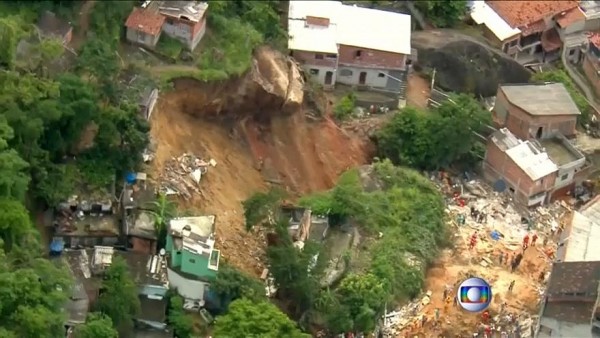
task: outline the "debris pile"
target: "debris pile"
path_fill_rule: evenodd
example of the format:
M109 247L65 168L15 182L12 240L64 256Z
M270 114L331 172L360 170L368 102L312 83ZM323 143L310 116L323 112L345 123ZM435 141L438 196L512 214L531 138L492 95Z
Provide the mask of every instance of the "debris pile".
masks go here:
M199 186L202 176L206 174L209 166L215 167L217 163L213 158L207 161L192 154L185 153L177 158L172 158L166 162L162 173L159 178L159 191L167 195L178 195L183 197L187 200L191 198L194 193L201 194Z

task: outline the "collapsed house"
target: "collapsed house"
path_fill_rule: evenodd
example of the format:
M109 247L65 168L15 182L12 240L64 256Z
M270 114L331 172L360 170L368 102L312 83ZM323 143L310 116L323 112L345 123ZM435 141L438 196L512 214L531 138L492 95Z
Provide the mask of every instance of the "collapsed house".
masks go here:
M127 240L127 248L135 252L150 254L156 253L157 247L157 235L155 227L155 216L152 211L153 207L152 203L156 198L155 186L149 181L145 173L136 173L128 176L125 181L121 197L121 204L123 232Z

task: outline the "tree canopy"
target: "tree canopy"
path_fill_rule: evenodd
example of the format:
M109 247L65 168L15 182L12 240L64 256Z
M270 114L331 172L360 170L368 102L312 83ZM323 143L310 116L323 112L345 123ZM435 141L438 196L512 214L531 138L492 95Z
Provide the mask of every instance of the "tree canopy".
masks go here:
M97 302L97 310L110 318L114 324L121 332L129 330L133 327L133 321L135 317L141 310L137 287L130 274L126 263L121 257L114 257L111 264L107 270L101 286L100 295Z
M100 313L92 313L88 315L85 323L76 327L75 332L75 338L118 338L118 332L113 328L113 324L111 319L107 316Z
M295 338L307 338L311 335L304 334L297 328L295 323L291 320L274 305L266 301L255 301L243 298L232 302L229 307L228 313L217 318L215 323L214 332L214 337L245 338L253 337L276 338L284 337Z
M473 98L464 94L450 96L450 100L445 101L438 108L434 108L429 111L423 111L410 107L404 109L377 133L377 143L380 154L398 164L423 169L435 169L459 162L471 164L477 160L477 156L482 156L482 147L478 145L476 133L481 133L485 126L491 124L491 115Z
M429 21L439 28L447 28L455 26L464 16L467 12L468 8L467 5L467 1L461 0L437 0L435 1L425 0L415 2L415 4L425 17Z

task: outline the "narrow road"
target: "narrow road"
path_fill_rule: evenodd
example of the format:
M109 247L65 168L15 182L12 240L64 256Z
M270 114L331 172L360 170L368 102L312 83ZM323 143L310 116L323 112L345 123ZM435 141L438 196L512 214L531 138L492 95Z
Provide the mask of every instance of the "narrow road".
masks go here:
M95 0L88 0L83 3L79 13L79 17L73 38L71 42L72 48L76 50L82 45L86 38L86 35L89 28L89 17L92 10L96 2Z

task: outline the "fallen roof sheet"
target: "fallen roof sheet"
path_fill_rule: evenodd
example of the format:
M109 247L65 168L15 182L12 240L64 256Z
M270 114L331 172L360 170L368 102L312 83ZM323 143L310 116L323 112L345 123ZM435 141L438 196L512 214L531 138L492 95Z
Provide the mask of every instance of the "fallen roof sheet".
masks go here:
M483 24L501 41L503 41L519 34L522 32L517 28L513 28L489 6L483 0L479 0L475 1L471 9L471 18L478 24Z
M345 5L337 1L289 1L288 25L294 21L304 19L308 16L330 18L330 25L336 25L336 43L340 44L408 55L411 55L411 19L410 15L354 6ZM293 39L304 39L296 35Z
M500 88L510 103L522 109L527 113L531 115L541 116L562 115L580 115L580 112L563 83L546 83L543 84L502 85Z

